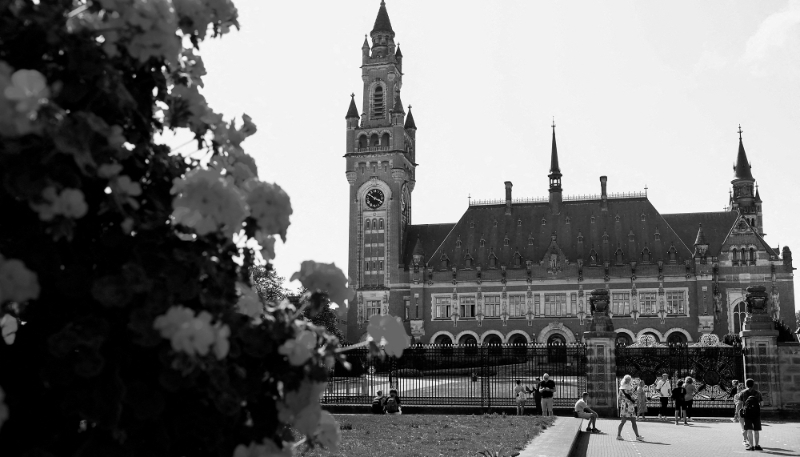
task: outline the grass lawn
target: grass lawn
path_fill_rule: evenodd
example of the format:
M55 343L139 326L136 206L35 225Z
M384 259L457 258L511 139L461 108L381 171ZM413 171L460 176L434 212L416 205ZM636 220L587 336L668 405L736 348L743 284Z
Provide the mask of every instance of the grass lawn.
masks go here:
M506 416L494 414L469 416L441 415L335 415L343 434L339 452L335 454L319 449L303 452L303 445L295 451L295 456L318 457L440 457L461 457L474 456L482 450L499 451L503 457L519 452L537 434L552 423L552 419L538 416Z

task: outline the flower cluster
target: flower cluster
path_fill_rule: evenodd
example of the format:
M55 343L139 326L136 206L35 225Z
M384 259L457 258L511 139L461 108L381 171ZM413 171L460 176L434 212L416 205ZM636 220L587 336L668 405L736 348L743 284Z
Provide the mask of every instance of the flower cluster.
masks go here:
M260 319L260 318L264 311L264 307L257 293L250 287L246 284L237 281L236 288L239 295L239 299L236 305L236 310L240 313L248 316L254 319Z
M206 311L201 311L196 317L193 310L180 306L173 306L164 314L155 319L154 328L160 332L161 336L171 341L172 348L176 351L194 355L206 356L212 349L216 358L220 360L227 356L229 349L229 343L230 327L219 322L212 324L212 315Z
M25 69L14 71L6 62L0 61L0 135L14 137L38 131L34 122L37 117L37 112L40 106L48 102L50 91L45 78L39 71Z
M367 332L374 340L384 343L384 348L387 355L399 357L402 356L404 350L409 347L409 341L399 317L388 315L373 315L369 320Z
M198 234L203 235L220 230L228 237L239 231L248 212L248 208L238 189L235 185L227 180L218 170L197 168L188 173L185 178L175 180L171 192L177 195L173 202L173 211L172 216L174 222L194 229Z
M306 330L302 330L296 338L287 340L284 344L280 346L278 352L283 355L287 356L290 364L294 366L300 366L306 363L312 357L312 351L317 347L317 336L314 332Z
M327 383L315 382L308 379L304 379L297 390L287 392L284 396L284 399L278 402L278 417L281 422L292 425L296 430L304 435L312 435L316 432L321 419L321 412L320 399L327 386Z
M181 20L180 23L181 30L188 36L195 36L201 39L204 38L210 25L214 26L215 31L222 34L227 33L232 25L238 28L238 12L231 0L173 0L174 7Z
M353 291L347 287L347 279L342 271L336 267L334 263L328 264L311 261L304 261L301 265L300 271L294 273L290 280L299 280L303 286L312 292L323 292L327 294L331 301L341 306L344 306L344 300L349 300L353 295Z
M31 203L30 207L39 214L40 221L51 221L57 216L61 215L67 218L78 219L84 216L88 212L88 207L85 201L83 192L79 189L64 189L59 194L53 186L46 187L42 193L42 203Z
M289 217L293 212L288 194L277 184L271 184L255 180L250 180L243 185L248 192L247 201L251 211L250 216L256 220L259 230L266 235L280 235L281 239L285 242L287 229L290 224Z
M6 259L0 254L0 304L7 301L20 303L29 300L38 298L40 293L40 286L38 280L37 274L28 269L22 261L15 259Z

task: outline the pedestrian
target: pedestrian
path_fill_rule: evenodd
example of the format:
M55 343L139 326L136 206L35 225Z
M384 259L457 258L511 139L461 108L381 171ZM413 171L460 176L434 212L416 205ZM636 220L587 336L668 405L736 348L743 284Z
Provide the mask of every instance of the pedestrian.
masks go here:
M587 392L583 392L581 396L576 403L574 409L576 418L589 419L589 422L585 431L592 433L600 433L600 430L596 428L596 421L598 417L598 413L588 407L587 402L589 395Z
M689 425L686 421L685 411L684 404L684 399L686 394L686 390L683 386L684 381L682 379L678 379L676 387L672 391L672 398L674 402L675 418L675 425L679 425L679 419L683 417L685 425Z
M539 383L538 389L541 394L541 400L543 411L543 416L554 416L553 410L555 386L554 381L550 379L549 374L545 373L543 376L543 380Z
M671 395L672 388L669 377L667 373L663 373L662 378L657 381L656 385L656 389L659 393L661 406L659 413L659 419L666 420L667 418L668 406Z
M633 389L631 384L632 380L631 375L625 375L622 380L618 392L618 406L619 408L621 421L618 427L618 431L617 440L624 440L621 435L622 430L626 421L630 420L634 432L638 441L644 441L644 437L639 434L636 419L636 401L633 395Z
M535 382L533 391L535 411L534 412L535 415L543 415L542 402L542 398L541 393L538 388L538 384L542 381L538 377L534 379L534 383Z
M761 430L760 405L763 399L761 394L755 387L755 383L753 379L747 379L745 382L746 389L741 394L740 399L742 403L740 413L744 419L744 429L747 435L747 439L748 443L746 449L752 451L759 450L763 450L759 444L759 433Z
M513 394L515 398L516 407L516 411L518 416L524 415L524 411L526 402L526 397L525 388L521 384L521 380L516 380L516 385L513 390Z
M743 445L748 447L747 433L744 427L744 419L741 414L742 404L741 395L745 390L745 384L737 382L736 387L738 391L733 397L734 400L735 410L734 418L739 422L742 433L743 439Z
M729 392L727 397L733 399L737 393L741 391L743 388L743 383L742 385L742 389L739 388L739 381L737 380L733 380L732 383L732 387ZM731 418L731 422L739 422L738 411L737 412L736 410L733 418ZM736 403L735 400L734 403Z
M372 403L372 410L373 414L383 414L385 402L387 397L383 395L383 393L380 389L377 393L376 397L373 398Z
M687 376L683 386L686 391L683 405L685 409L686 413L686 420L687 422L691 420L692 414L693 399L696 392L697 392L697 388L695 385L694 380L691 376Z
M637 418L641 418L642 421L646 420L645 415L647 411L647 399L646 386L641 379L635 391L636 395Z
M391 388L389 392L389 396L386 400L384 404L384 409L387 414L402 415L401 402L397 389Z

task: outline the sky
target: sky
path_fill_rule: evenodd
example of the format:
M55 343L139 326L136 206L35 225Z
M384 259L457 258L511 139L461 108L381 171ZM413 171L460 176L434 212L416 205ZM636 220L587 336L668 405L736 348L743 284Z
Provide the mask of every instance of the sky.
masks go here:
M639 2L635 1L494 1L388 0L387 9L404 56L402 102L412 105L417 128L417 183L412 195L414 224L456 222L467 208L469 198L504 198L504 181L512 181L514 198L547 196L552 118L555 122L564 195L600 193L599 175L608 175L608 192L642 191L647 186L649 199L661 213L720 211L726 206L738 144L738 125L742 124L744 144L763 200L765 239L773 246L791 246L800 260L800 224L798 176L800 156L800 0ZM286 243L277 243L274 264L279 274L288 278L305 259L333 263L347 271L349 186L345 178L345 116L352 91L361 112L361 46L377 15L380 0L266 2L261 0L236 0L242 30L205 43L200 51L208 71L203 92L212 108L228 116L251 115L259 131L242 145L256 159L261 179L277 183L289 193L294 211ZM172 147L184 143L173 137Z

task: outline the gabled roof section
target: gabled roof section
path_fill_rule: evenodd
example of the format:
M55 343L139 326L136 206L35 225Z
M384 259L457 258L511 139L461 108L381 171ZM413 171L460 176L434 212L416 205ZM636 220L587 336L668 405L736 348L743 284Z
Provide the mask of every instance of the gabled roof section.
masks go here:
M407 129L412 129L417 130L411 110L411 106L409 106L409 110L407 116L405 120L404 128Z
M375 21L373 29L371 33L374 33L380 31L386 31L394 33L391 24L385 4L385 1L381 1L381 3L378 14Z
M723 241L721 246L730 245L734 245L743 244L736 241L734 236L743 235L750 237L755 240L758 245L770 255L779 258L778 250L772 247L764 240L762 236L758 234L754 227L751 226L745 217L740 217L737 213L737 218L730 228L727 235ZM748 244L751 240L745 240Z
M708 255L713 256L718 256L722 245L730 230L738 217L737 212L727 211L722 212L681 213L673 214L664 214L663 217L674 231L678 234L685 244L693 247L698 235L698 226L702 223L703 234L706 241L709 246L708 251Z
M679 263L692 258L692 251L645 197L608 199L608 210L602 212L599 199L564 201L560 214L553 216L548 203L513 203L511 215L505 215L505 204L470 206L435 252L426 253L426 262L435 268L439 267L439 260L444 253L451 261L450 266L464 268L464 258L468 252L477 266L488 267L491 254L497 257L497 265L512 266L516 251L522 256L522 266L529 260L541 265L554 237L558 246L571 264L581 257L588 266L590 253L594 250L600 262L609 261L613 266L616 262L615 252L622 251L622 262L626 264L634 260L641 262L646 251L652 263L660 259L667 260L670 249L674 246ZM694 240L694 231L690 242Z
M450 223L436 224L410 225L407 228L404 242L403 261L404 265L413 265L413 252L421 250L424 256L423 263L427 262L440 244L443 242L454 226L456 224Z
M354 99L354 94L351 94L351 101L346 115L346 119L355 118L359 118L359 114Z

